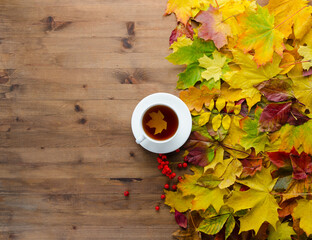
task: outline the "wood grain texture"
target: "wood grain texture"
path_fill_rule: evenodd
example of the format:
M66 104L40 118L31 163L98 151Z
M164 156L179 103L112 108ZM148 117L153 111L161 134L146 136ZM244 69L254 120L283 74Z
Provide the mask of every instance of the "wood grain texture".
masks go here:
M155 154L147 152L135 143L130 126L131 114L137 103L144 97L155 92L168 92L177 95L175 84L181 67L173 66L164 59L169 53L168 40L171 30L176 26L174 16L163 17L166 0L24 0L1 0L0 6L0 239L47 240L124 239L161 240L172 239L171 235L177 228L174 217L159 199L167 179L158 172ZM130 191L129 199L122 196L125 189ZM155 212L154 208L159 203L161 207L160 212ZM179 154L173 154L170 159L177 159Z

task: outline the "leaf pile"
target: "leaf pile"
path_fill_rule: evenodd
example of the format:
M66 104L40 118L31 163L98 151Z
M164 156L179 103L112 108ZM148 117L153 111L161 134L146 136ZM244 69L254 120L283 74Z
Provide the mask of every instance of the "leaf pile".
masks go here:
M312 8L307 0L270 0L266 6L261 6L252 0L169 0L165 14L175 13L177 20L177 27L170 36L170 47L173 51L166 59L175 65L185 65L185 70L178 75L177 88L182 90L179 96L187 105L192 115L193 121L192 133L185 147L185 160L192 165L193 174L185 174L179 182L177 191L166 191L166 203L175 214L178 224L196 239L206 238L210 235L212 239L308 239L312 232L312 119L312 32ZM185 216L198 216L195 225L190 224ZM176 238L185 239L174 233Z

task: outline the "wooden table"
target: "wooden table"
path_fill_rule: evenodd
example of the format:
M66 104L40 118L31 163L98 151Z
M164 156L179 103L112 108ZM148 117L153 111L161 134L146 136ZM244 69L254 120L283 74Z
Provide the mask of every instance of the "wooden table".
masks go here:
M175 86L180 68L172 65L163 58L169 54L168 39L176 23L174 16L163 17L167 0L0 0L0 147L0 239L62 240L67 239L172 239L171 235L177 228L173 216L159 199L166 181L157 168L156 155L146 151L135 143L130 126L131 113L139 100L152 93L164 91L178 95ZM125 189L130 191L129 199L123 196ZM153 208L160 202L161 209L158 213Z

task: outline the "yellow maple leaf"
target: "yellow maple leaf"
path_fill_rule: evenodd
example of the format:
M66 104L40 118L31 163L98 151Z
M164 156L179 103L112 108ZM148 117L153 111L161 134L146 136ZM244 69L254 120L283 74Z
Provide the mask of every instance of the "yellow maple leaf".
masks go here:
M307 6L309 1L305 0L270 0L268 5L266 7L269 11L270 13L274 15L274 22L275 28L277 28L286 38L290 35L292 31L292 27L296 19L300 19L302 17L299 13L304 10ZM306 18L303 18L300 22L306 21Z
M240 232L251 230L253 230L257 233L261 226L265 221L269 223L276 229L276 223L279 221L277 209L279 208L277 202L271 192L277 180L278 179L273 180L272 178L270 169L263 168L260 172L256 173L253 177L242 180L237 180L237 182L245 185L251 188L246 191L234 191L233 194L226 203L229 206L233 208L235 212L239 210L247 209L251 209L247 214L240 218Z
M220 90L215 89L209 90L209 88L205 86L202 86L201 90L195 87L191 87L187 90L183 91L180 92L180 97L183 102L187 105L190 111L194 110L194 109L199 112L202 108L204 104L207 108L208 108L211 103L211 101L216 95L220 93Z
M229 115L225 115L222 119L222 125L225 130L228 130L230 126L231 122L231 117Z
M224 166L224 171L220 171L222 172L221 176L219 172L218 176L219 175L218 177L222 179L222 182L217 186L222 189L226 188L232 185L233 185L236 180L236 177L239 177L241 174L243 170L243 167L240 161L236 159L231 158L227 158L229 159L224 160L224 164L221 164L217 166L215 171L216 171L217 173L218 169L216 169L222 165Z
M300 219L300 221L299 226L306 232L307 236L311 235L312 233L312 224L311 220L312 212L312 201L305 199L300 199L299 201L298 199L298 204L295 208L293 213L293 217L296 219Z
M298 50L298 53L305 58L303 58L303 64L302 62L303 69L308 70L311 66L312 68L312 47L310 46L300 46Z
M197 8L197 9L202 7L202 1L196 0L169 0L167 4L167 8L165 12L165 15L168 15L172 13L175 13L177 20L178 21L184 23L182 24L186 24L187 23L189 19L193 14L192 10Z
M151 128L155 128L155 130L154 135L155 135L162 132L162 131L167 129L167 123L164 119L164 115L162 114L160 110L157 111L159 112L152 112L149 114L151 118L151 120L145 124L147 125Z
M173 52L175 52L180 48L186 46L192 45L193 41L189 38L184 35L182 36L177 38L177 41L175 41L171 44L169 48L173 49Z
M280 55L274 54L272 63L262 66L258 67L256 63L252 60L252 56L249 54L245 54L241 51L237 50L233 50L234 62L238 64L241 69L242 70L234 72L229 78L223 78L232 88L238 89L236 88L242 89L242 91L236 91L235 94L238 94L236 97L241 99L246 98L249 109L256 103L261 100L261 95L257 89L253 87L255 85L272 78L281 72L282 69L279 66L281 59ZM232 90L228 90L229 93ZM222 96L227 97L224 94ZM231 94L232 98L234 94ZM223 88L221 92L223 93Z
M312 24L312 14L311 16L312 11L312 7L310 6L303 9L303 10L299 12L297 18L294 19L293 31L296 39L301 39L311 30ZM304 22L303 20L304 18Z
M183 196L181 192L182 191L175 191L177 192L169 191L165 190L166 197L165 204L171 207L171 212L175 212L175 210L179 211L180 212L184 212L188 210L192 207L191 201L192 201L194 197L192 196Z
M306 108L308 108L311 112L312 110L312 76L308 76L310 77L294 78L292 78L292 80L294 84L295 87L293 89L295 97L302 103L305 104Z

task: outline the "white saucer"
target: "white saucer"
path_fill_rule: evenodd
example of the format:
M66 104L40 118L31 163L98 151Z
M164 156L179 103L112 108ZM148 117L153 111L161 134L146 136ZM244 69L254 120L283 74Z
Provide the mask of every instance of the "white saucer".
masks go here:
M143 140L140 145L147 150L156 153L167 153L172 152L181 147L185 143L189 136L191 132L192 126L192 120L191 115L188 108L184 102L180 99L172 94L164 93L156 93L148 96L141 100L136 107L132 115L131 124L133 134L136 139L143 135L142 131L143 131L140 125L141 124L140 120L143 113L146 109L146 107L155 104L163 104L168 106L175 110L178 116L179 122L179 127L174 137L170 140L164 143L158 143L152 142L147 139Z

